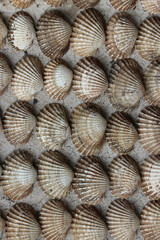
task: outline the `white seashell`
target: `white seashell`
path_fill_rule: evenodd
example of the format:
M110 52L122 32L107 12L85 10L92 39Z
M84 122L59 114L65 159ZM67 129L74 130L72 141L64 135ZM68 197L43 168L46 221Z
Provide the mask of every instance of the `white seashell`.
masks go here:
M0 14L0 50L4 48L6 42L6 38L8 31L6 26L3 21L1 12Z
M156 15L160 14L160 1L158 0L141 0L142 7L145 9L143 10L145 10L151 14Z
M17 8L27 8L35 1L33 0L9 0L11 3L12 4Z
M115 9L119 11L126 11L131 9L136 5L137 1L138 0L125 0L121 1L117 0L110 0L110 2Z
M75 5L75 6L80 8L81 9L85 9L93 7L97 5L100 1L101 0L73 0L73 2Z

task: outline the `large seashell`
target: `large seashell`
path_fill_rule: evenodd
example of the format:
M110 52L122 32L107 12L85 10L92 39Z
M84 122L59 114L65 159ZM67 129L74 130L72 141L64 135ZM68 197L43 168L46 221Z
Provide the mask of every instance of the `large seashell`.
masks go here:
M141 3L144 9L145 10L151 14L156 14L154 15L159 14L160 14L160 1L158 0L141 0Z
M32 193L33 187L33 185L36 179L37 175L37 173L33 166L33 159L31 155L28 152L24 151L15 151L15 152L11 154L6 158L5 163L3 167L3 171L2 180L1 182L3 190L5 194L9 199L14 200L14 201L23 199Z
M46 56L51 58L52 59L59 58L63 56L67 51L69 46L69 41L72 30L71 26L70 25L63 14L61 12L52 10L47 12L42 15L38 22L37 31L37 37L39 45L42 51Z
M71 230L74 240L86 240L90 239L95 240L103 240L107 235L107 228L105 222L103 221L95 207L91 206L84 205L80 205L74 210L71 226Z
M84 155L91 155L99 153L105 142L105 132L107 124L107 122L103 116L101 114L101 110L99 106L94 104L88 103L83 103L85 104L81 104L75 108L72 114L71 120L72 124L72 140L75 146L80 153Z
M3 21L2 15L0 12L0 50L4 48L6 42L6 38L8 31L6 26Z
M90 56L94 55L94 54L98 48L102 46L105 42L105 22L103 17L99 11L95 9L91 8L83 11L77 16L74 22L73 29L70 41L71 41L71 46L74 52L78 55L84 57Z
M69 136L70 134L70 130L68 113L64 106L61 105L57 103L53 103L46 106L41 110L37 121L37 128L36 126L37 137L43 147L49 150L51 149L54 150L58 150L62 148L64 143Z
M20 12L15 13L10 19L9 21L8 40L11 45L17 50L25 51L26 50L29 48L33 41L36 36L35 30L34 27L34 22L32 18L28 13L20 11Z
M102 65L101 64L98 60L98 59L91 57L86 57L88 58L81 59L76 66L74 72L73 85L73 89L78 97L83 100L86 101L91 101L95 99L100 96L103 92L105 92L108 86L108 81L104 70Z
M15 95L18 99L28 101L33 99L36 93L40 91L43 87L43 80L42 76L43 72L43 66L41 62L37 57L31 56L27 56L19 61L15 67L12 79L12 90Z
M10 209L7 215L6 228L6 239L9 240L20 240L24 239L27 240L37 240L41 233L41 229L36 219L36 214L33 208L29 205L25 203L17 203Z
M7 110L4 116L4 119L3 124L5 136L10 143L11 144L15 146L19 146L23 145L28 142L32 134L32 132L36 124L36 119L34 115L32 113L32 105L26 102L19 101L12 104Z
M40 213L40 221L42 228L42 232L45 239L48 240L54 239L55 240L65 240L66 237L70 226L72 217L71 216L69 212L67 210L63 202L58 200L51 200L45 204L42 208L41 212Z
M82 202L90 205L99 204L104 198L105 193L106 191L109 187L109 180L107 175L105 171L104 172L104 167L102 161L98 158L94 156L89 156L91 157L82 157L78 162L76 167L75 176L73 183L73 187L79 198Z
M142 70L138 63L135 60L131 59L125 59L121 60L118 60L113 66L110 74L109 81L108 96L110 100L114 107L120 110L124 111L128 111L137 106L142 96L144 95L145 91L142 81L143 81L143 75Z
M110 2L115 9L119 11L126 11L131 9L136 5L137 1L138 0L125 0L121 1L117 0L110 0Z
M17 8L27 8L35 1L33 0L9 0L11 3L12 4Z
M71 69L70 69L68 65L64 60L58 59L57 60L53 60L48 63L45 68L44 73L44 82L45 88L50 97L55 100L62 100L65 98L69 91L70 90L73 77L73 73Z
M59 7L67 1L65 0L42 0L45 2L49 5L51 5L53 7Z
M109 21L107 26L106 35L106 48L110 57L115 60L124 58L128 58L133 52L135 47L135 43L137 38L138 32L137 28L135 27L129 14L125 13L116 13Z
M73 3L78 7L81 9L85 9L93 7L97 5L100 1L101 0L73 0Z
M116 112L109 118L108 123L106 137L107 135L107 141L112 150L117 153L121 155L123 154L127 154L133 150L135 142L138 140L138 134L135 128L131 122L128 115L123 112Z
M119 199L117 199L111 203L108 209L107 216L107 218L108 228L110 232L112 237L116 240L131 240L135 239L136 235L137 228L139 227L139 220L136 214L135 213L134 208L131 203L124 199L125 200Z
M118 198L126 198L126 199L132 196L136 191L141 182L140 174L138 169L138 165L134 159L127 155L125 156L120 156L115 158L111 163L109 169L110 189L111 190L113 195L114 195Z

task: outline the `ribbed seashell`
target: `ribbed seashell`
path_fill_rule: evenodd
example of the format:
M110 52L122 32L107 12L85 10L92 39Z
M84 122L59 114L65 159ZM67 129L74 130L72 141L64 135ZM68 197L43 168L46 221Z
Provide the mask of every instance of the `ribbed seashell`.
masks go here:
M0 216L0 235L1 235L5 227L5 223L4 219Z
M6 42L6 38L8 31L6 26L3 21L2 15L0 12L0 34L1 32L0 37L0 50L4 48Z
M28 152L24 151L15 151L15 152L11 154L7 157L3 166L3 174L1 178L2 179L1 184L4 192L6 196L10 199L15 201L17 200L21 200L28 196L28 195L32 193L33 187L33 185L35 181L37 176L37 172L33 166L33 158Z
M61 105L57 103L53 103L46 106L41 110L37 121L37 125L36 129L37 137L43 147L49 150L58 150L62 148L65 141L66 141L70 134L69 118L68 113L64 106Z
M73 0L73 3L78 7L81 9L85 9L90 8L96 6L99 2L101 0Z
M15 66L11 84L12 86L12 90L16 97L21 100L28 101L33 100L36 93L40 91L43 87L43 80L42 76L43 72L43 66L41 62L37 57L31 56L27 56L19 61L16 66Z
M138 134L135 128L130 120L128 115L123 112L117 112L113 114L112 114L110 118L108 119L108 123L106 137L107 135L107 141L112 150L120 155L127 154L133 150L135 142L138 140Z
M48 240L54 239L55 240L65 240L66 237L70 226L72 217L71 216L69 212L67 210L63 202L58 200L50 200L43 206L41 211L40 214L40 221L42 229L42 233L45 239Z
M72 124L72 135L71 137L74 144L76 148L81 154L86 155L91 155L99 153L105 142L105 132L107 124L107 122L105 118L101 115L102 112L99 106L94 104L88 103L83 103L85 104L81 104L75 108L72 114L71 120Z
M155 155L160 154L160 108L157 106L149 106L145 108L141 111L141 112L138 119L138 126L139 130L140 142L145 150L149 153Z
M53 7L59 7L67 1L65 0L42 0L49 5L51 5Z
M119 199L117 199L111 203L108 209L107 216L108 229L110 232L112 237L116 240L131 240L135 239L136 235L137 228L139 227L139 220L136 214L135 213L134 208L131 203L124 199L125 200Z
M6 239L9 240L16 240L14 239L21 240L23 239L28 240L37 240L41 233L41 229L38 222L36 218L36 213L33 208L29 205L25 203L17 203L10 209L7 215L6 228Z
M143 75L142 70L138 63L135 60L131 59L121 59L123 60L118 60L113 66L111 70L109 79L108 96L110 100L114 107L120 110L124 111L128 111L137 106L138 106L140 100L143 95L144 95L145 91L143 84Z
M124 58L128 58L133 52L135 48L136 38L137 40L138 31L136 27L133 23L131 18L129 14L128 14L124 12L122 13L117 13L111 17L111 18L108 23L106 33L106 48L110 57L115 60L121 59Z
M61 12L52 10L47 12L42 15L38 22L37 31L37 37L39 45L42 51L46 56L51 58L52 59L59 58L63 56L67 51L69 47L69 41L72 30L71 26L66 19L64 15Z
M36 35L34 27L34 22L32 18L28 13L21 11L14 14L13 15L10 19L9 21L8 40L11 45L17 50L24 51L28 49L32 43Z
M115 158L111 163L109 169L110 189L111 190L113 195L114 195L118 198L126 198L126 199L132 196L136 191L141 182L140 174L139 172L138 165L135 160L128 155L124 156L120 156Z
M126 11L131 9L136 5L137 1L138 0L125 0L121 1L117 0L110 0L110 2L114 8L118 10L119 11Z
M83 205L81 205L77 207L73 213L73 216L71 226L71 230L74 240L86 240L90 239L95 240L103 240L106 236L107 238L107 228L105 223L100 216L99 212L97 211L95 207L91 206Z
M65 98L69 91L70 90L73 77L73 73L71 69L70 69L68 65L65 61L60 59L56 59L49 62L46 66L44 72L44 82L45 88L50 97L55 100L62 100Z
M158 0L151 0L153 1L149 0L141 0L141 3L144 9L145 10L151 14L156 15L160 14L160 1Z
M73 29L70 41L71 41L71 46L74 52L78 55L82 57L86 57L94 55L98 48L102 46L105 42L105 22L103 17L99 11L95 9L91 8L81 12L76 18L74 22Z
M82 202L91 205L99 204L104 198L106 190L109 188L109 180L104 168L102 161L98 158L94 156L89 156L91 157L82 157L78 162L76 168L75 175L73 183L73 187L79 198Z
M12 104L7 110L4 116L3 126L4 130L5 136L10 143L11 144L15 146L19 146L23 145L28 142L32 134L32 132L34 128L36 125L36 119L32 112L32 105L26 102L19 101Z
M33 0L9 0L11 3L12 4L17 8L27 8L35 1Z
M104 70L102 65L101 64L98 60L98 59L91 57L86 57L88 58L81 59L76 66L74 70L73 87L73 89L78 97L83 100L86 101L91 101L95 99L100 96L103 92L105 92L108 86L108 81Z

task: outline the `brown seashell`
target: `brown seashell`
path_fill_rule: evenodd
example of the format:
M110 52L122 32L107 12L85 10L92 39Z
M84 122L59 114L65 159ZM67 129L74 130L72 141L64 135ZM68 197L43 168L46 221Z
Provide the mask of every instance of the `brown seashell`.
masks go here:
M110 2L115 9L119 11L126 11L132 9L134 6L135 8L135 6L137 2L137 0L125 0L121 1L117 0L110 0Z
M0 37L0 50L3 49L6 43L6 38L8 31L6 26L4 22L3 21L2 15L0 12L0 34L1 32Z
M4 219L0 216L0 235L2 235L2 233L5 227L5 223Z
M73 2L75 5L76 6L80 8L80 9L84 9L91 8L97 5L100 1L101 0L73 0Z
M12 4L17 8L28 8L32 3L33 5L34 0L9 0L11 3Z
M145 10L151 14L155 15L160 14L160 1L158 0L141 0L142 7L145 9L143 10Z
M46 4L51 5L53 7L59 7L65 3L67 1L65 0L43 0Z

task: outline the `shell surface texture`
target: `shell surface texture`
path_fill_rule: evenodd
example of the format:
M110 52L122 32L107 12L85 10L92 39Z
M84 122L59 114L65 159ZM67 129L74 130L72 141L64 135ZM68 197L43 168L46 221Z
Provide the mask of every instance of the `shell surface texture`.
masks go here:
M49 5L51 5L53 7L59 7L64 4L67 0L42 0L45 2Z
M9 0L11 3L12 4L17 8L27 8L32 5L30 4L33 4L34 0Z
M1 32L0 37L0 50L3 49L6 43L6 39L8 31L8 30L3 20L2 15L0 12L0 34Z
M93 7L97 5L100 1L101 0L73 0L73 2L76 6L77 7L81 9L85 9Z
M117 0L110 0L110 2L115 9L119 11L126 11L131 9L136 5L137 1L138 0L125 0L121 1Z
M2 233L5 228L5 223L4 219L0 216L0 235L2 235Z
M145 9L143 10L145 10L151 14L156 15L160 15L160 1L158 0L151 0L153 1L149 0L141 0L142 7Z

